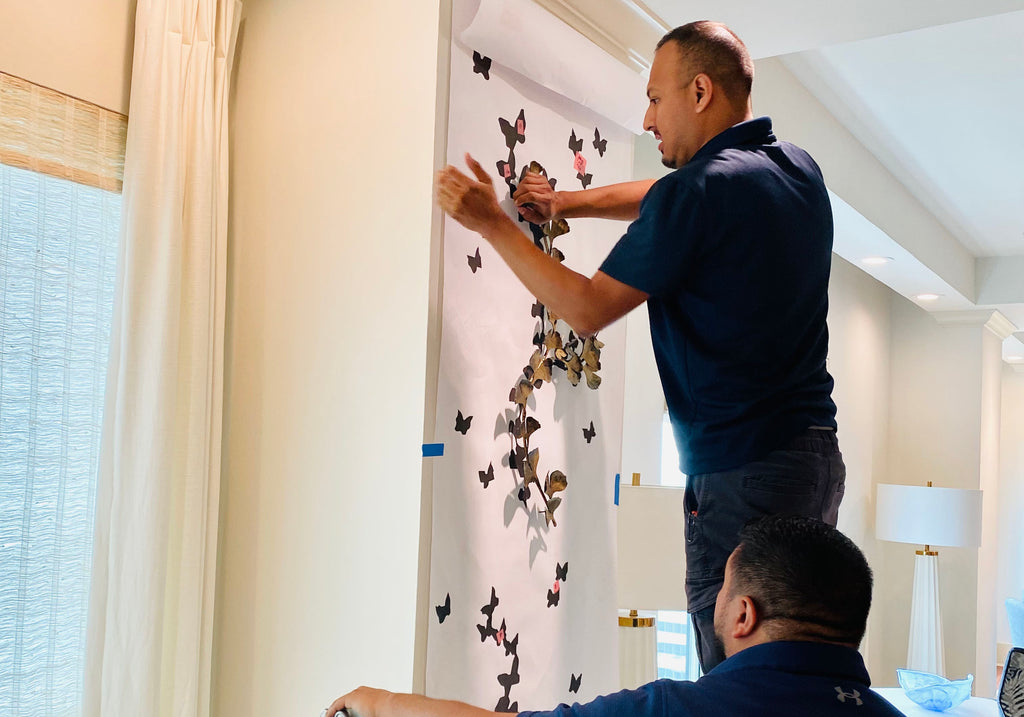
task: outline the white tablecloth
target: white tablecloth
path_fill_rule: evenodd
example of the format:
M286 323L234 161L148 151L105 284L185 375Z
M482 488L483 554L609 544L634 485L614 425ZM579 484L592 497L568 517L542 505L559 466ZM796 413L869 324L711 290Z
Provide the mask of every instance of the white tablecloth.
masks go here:
M996 701L986 698L972 697L961 704L944 712L937 712L924 709L910 700L899 686L889 688L875 688L875 691L902 711L908 717L936 717L940 715L945 715L949 717L1000 717L1000 712Z

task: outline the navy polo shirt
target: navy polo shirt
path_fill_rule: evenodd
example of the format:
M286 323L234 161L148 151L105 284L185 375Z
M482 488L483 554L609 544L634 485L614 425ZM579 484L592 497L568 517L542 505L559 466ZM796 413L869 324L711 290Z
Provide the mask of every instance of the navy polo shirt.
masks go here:
M856 650L844 646L812 642L772 642L746 648L724 661L696 682L668 680L658 680L634 690L626 690L600 697L586 704L561 705L550 712L524 712L519 715L550 717L620 717L627 714L636 717L750 717L899 717L902 713L870 688L870 681L861 656Z
M707 142L687 164L654 183L641 204L639 215L602 264L602 272L647 294L653 346L684 471L690 475L728 470L759 459L781 447L809 426L836 427L832 377L826 372L828 290L833 232L831 206L819 167L805 151L773 136L770 118L764 117L734 125Z

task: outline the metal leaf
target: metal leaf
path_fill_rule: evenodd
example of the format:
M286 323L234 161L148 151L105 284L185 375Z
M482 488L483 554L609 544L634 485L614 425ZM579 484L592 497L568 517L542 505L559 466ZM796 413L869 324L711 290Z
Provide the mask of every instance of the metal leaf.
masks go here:
M558 469L550 473L546 479L545 484L545 491L550 498L553 494L565 490L567 486L567 479L564 473Z

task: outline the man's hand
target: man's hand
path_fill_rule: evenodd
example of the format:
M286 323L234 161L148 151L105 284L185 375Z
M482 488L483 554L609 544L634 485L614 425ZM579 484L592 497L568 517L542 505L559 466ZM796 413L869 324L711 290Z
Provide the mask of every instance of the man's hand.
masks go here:
M328 717L334 717L335 713L344 708L348 710L350 717L380 717L386 714L384 703L393 696L390 692L363 686L337 699L327 708L326 713Z
M520 214L531 223L541 224L560 216L558 195L551 186L547 178L538 173L532 172L527 172L513 195L513 199Z
M442 210L468 229L479 233L486 238L504 223L510 222L498 203L491 178L479 163L467 153L465 157L467 165L475 176L476 182L451 165L437 173L437 199Z

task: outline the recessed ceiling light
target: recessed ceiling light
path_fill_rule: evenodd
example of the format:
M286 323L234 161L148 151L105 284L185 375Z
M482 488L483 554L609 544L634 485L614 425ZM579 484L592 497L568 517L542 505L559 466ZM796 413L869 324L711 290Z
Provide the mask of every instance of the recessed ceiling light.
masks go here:
M893 257L879 256L870 256L862 259L862 263L866 265L883 265L893 261Z
M941 295L932 293L925 293L921 294L917 294L915 298L920 301L930 302L939 299Z

